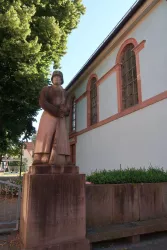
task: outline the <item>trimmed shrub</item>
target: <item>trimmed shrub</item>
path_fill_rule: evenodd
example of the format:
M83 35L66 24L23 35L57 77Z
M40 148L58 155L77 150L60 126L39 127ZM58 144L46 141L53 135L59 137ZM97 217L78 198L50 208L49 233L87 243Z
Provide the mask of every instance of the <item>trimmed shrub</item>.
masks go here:
M18 196L18 189L19 188L15 187L5 184L1 184L0 189L0 196L6 196L13 197ZM22 177L21 179L19 178L15 179L12 179L5 182L10 183L12 183L13 184L22 186Z
M167 182L167 172L162 169L158 168L153 168L151 167L147 169L143 168L137 169L133 168L129 168L122 170L111 170L107 171L107 170L100 171L96 171L89 175L86 180L93 183L94 184L116 184L135 183L152 183Z
M12 179L10 179L10 183L16 184L17 185L21 185L22 187L22 182L23 178L22 177L20 178L19 176L18 178Z

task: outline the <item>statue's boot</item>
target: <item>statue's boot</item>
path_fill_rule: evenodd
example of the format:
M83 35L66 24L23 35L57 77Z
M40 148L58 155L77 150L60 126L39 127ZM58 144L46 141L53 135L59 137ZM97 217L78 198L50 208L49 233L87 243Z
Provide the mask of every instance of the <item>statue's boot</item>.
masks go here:
M34 154L33 166L34 165L48 164L49 160L49 154L45 154L38 153Z
M48 154L44 153L43 155L42 153L41 162L43 164L48 164L49 162L49 160L50 154Z
M34 153L33 165L37 165L41 164L41 158L42 154L36 153L35 155Z
M76 164L72 163L71 158L70 156L66 156L65 159L65 167L68 167L70 165L71 166Z

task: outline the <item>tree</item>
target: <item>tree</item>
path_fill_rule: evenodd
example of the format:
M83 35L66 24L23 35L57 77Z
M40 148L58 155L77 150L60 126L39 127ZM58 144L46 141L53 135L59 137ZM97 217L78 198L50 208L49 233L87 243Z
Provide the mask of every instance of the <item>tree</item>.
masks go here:
M0 83L0 155L7 150L9 142L17 144L21 135L24 134L24 139L28 138L36 132L32 124L39 108L38 103L38 96L42 87L48 84L48 77L49 67L53 61L55 69L60 66L60 60L66 52L67 39L72 30L77 27L81 15L84 14L85 9L81 0L0 0Z
M6 158L15 157L19 158L21 154L21 149L23 146L22 147L23 143L24 142L18 141L17 143L13 143L13 141L7 141L6 144L7 142L6 147L4 151L2 147L0 153L0 164L2 160L2 157L8 157Z

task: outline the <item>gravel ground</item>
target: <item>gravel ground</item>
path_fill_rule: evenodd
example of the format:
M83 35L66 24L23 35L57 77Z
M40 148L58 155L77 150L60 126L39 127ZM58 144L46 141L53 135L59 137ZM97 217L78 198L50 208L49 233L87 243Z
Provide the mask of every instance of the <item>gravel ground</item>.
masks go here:
M155 234L153 235L145 236L141 238L141 242L136 244L127 244L127 241L119 241L112 243L104 243L98 244L93 246L92 250L136 250L167 250L167 232L165 233ZM7 242L7 235L0 235L0 250L21 250L18 246L16 240L16 244L13 244L9 246L6 242Z
M20 241L18 233L13 233L13 235L11 236L6 234L2 235L0 235L0 250L21 250L20 243Z

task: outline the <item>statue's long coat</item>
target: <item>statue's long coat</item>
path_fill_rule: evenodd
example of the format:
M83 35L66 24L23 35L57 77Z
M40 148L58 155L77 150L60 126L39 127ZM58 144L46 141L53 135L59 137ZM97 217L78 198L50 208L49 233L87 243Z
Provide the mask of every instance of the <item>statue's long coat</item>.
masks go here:
M62 105L67 105L66 100L65 91L61 86L57 87L53 86L48 86L43 88L40 94L39 104L44 110L44 111L41 118L37 135L35 148L34 153L46 153L51 155L56 154L60 155L69 156L70 154L70 148L68 135L66 127L66 121L65 117L61 118L60 119L59 112L59 106Z

